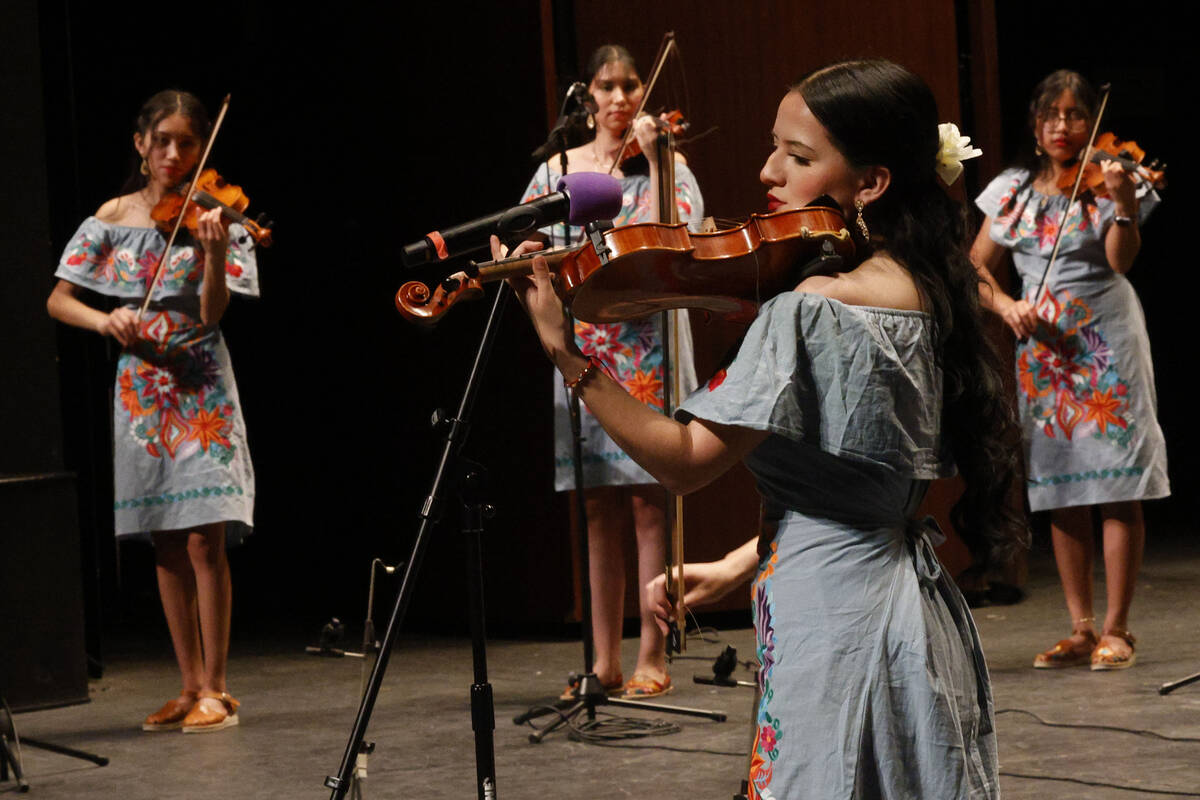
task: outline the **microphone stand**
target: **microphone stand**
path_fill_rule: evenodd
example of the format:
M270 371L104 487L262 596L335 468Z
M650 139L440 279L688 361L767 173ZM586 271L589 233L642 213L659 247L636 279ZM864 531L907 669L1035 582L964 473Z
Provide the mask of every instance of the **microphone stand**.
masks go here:
M594 670L594 640L592 626L588 521L584 496L581 409L577 392L570 392L568 402L572 439L578 548L580 553L581 620L584 662L584 673L578 677L578 689L570 700L559 699L552 705L533 706L512 719L514 724L521 725L541 716L553 714L555 718L540 727L534 725L528 738L531 743L539 743L549 734L562 726L572 724L577 716L585 714L589 722L595 722L597 706L606 705L707 718L721 723L728 717L722 712L610 698ZM556 125L547 143L557 140L561 174L566 176L568 167L565 126ZM564 220L564 243L570 242L570 224ZM569 317L573 329L574 319Z
M498 323L510 293L507 284L501 283L492 306L455 417L447 419L440 409L434 413L433 424L445 437L442 453L435 471L431 489L421 508L418 532L404 570L402 580L373 669L366 684L354 724L337 774L325 777L324 785L332 790L331 800L342 800L351 787L354 769L391 654L410 601L432 527L439 519L444 504L447 483L457 488L462 505L462 533L467 536L468 558L469 609L475 680L470 689L472 726L475 738L477 800L494 800L496 796L493 693L487 674L482 578L481 540L483 519L492 515L494 508L482 502L481 497L486 481L486 468L460 457L460 452L469 432L470 420L479 385L493 346Z

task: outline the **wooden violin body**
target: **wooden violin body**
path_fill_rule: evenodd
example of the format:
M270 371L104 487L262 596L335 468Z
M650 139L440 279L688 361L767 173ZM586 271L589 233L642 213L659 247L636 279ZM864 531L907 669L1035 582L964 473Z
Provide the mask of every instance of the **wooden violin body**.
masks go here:
M1100 164L1109 161L1118 161L1127 172L1134 173L1151 185L1161 189L1165 184L1165 169L1152 169L1142 164L1146 154L1134 141L1122 141L1109 131L1096 138L1089 164L1083 165L1084 172L1079 191L1091 191L1094 197L1102 197L1108 194ZM1077 163L1061 174L1057 182L1058 188L1065 194L1071 194L1081 164Z
M752 320L762 302L794 286L810 263L817 262L824 271L834 271L853 256L854 246L841 213L832 208L816 206L761 215L753 213L747 222L735 228L711 233L689 233L685 224L639 223L603 231L590 230L588 242L578 249L545 254L552 271L558 274L558 289L577 320L594 323L609 323L641 317L670 308L700 309L730 320ZM396 295L397 309L410 321L432 325L460 299L481 294L482 283L531 272L532 254L517 258L473 266L464 279L446 280L433 291L417 281L404 284Z
M197 178L191 204L187 202L183 224L195 235L198 215L205 209L220 208L223 218L241 224L256 242L265 247L272 243L271 229L247 217L243 213L249 205L249 199L241 187L228 183L213 169L209 168L202 171ZM186 188L165 194L152 211L151 216L161 230L168 231L172 229L185 204L184 192Z

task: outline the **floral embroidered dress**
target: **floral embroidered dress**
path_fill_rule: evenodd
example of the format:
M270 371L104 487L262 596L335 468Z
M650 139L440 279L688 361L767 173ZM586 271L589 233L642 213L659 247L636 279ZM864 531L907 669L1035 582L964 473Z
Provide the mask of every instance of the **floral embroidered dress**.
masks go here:
M976 630L963 598L939 565L930 540L941 538L932 523L910 520L929 481L955 472L940 436L942 377L934 356L931 318L925 313L850 306L819 295L789 292L769 300L749 330L734 361L686 401L676 415L682 422L697 418L771 433L745 460L765 500L768 523L760 540L761 564L752 591L761 695L750 773L752 799L935 798L946 800L999 797L991 689Z
M255 490L254 475L229 354L218 327L201 325L199 290L203 269L203 252L186 234L174 244L162 280L141 323L138 343L120 353L114 393L114 507L116 536L148 535L150 531L172 530L225 521L227 544L236 543L251 530ZM55 277L120 300L126 307L137 309L167 240L158 230L108 224L91 217L83 222L64 252ZM257 266L252 245L240 244L245 231L233 224L226 261L227 284L233 292L258 296Z
M576 341L586 356L595 357L632 396L653 407L663 410L663 366L661 314L611 325L575 322ZM611 439L585 406L581 406L584 486L653 484L655 479L625 454ZM555 376L555 490L562 491L576 489L568 393ZM650 206L650 184L648 175L628 175L621 179L624 205L612 224L618 226L651 220L653 212ZM703 200L694 176L686 165L676 164L676 196L680 219L695 228L703 217ZM679 331L679 356L683 398L696 386L691 337L686 312L672 312L679 323L673 326ZM522 203L554 191L561 174L547 164L536 172L523 196ZM582 229L571 225L569 235L565 235L565 223L540 231L549 237L554 248L581 241Z
M1025 170L1009 169L994 179L975 202L993 221L989 234L993 241L1011 250L1023 287L1023 296L1032 303L1052 249L1058 226L1065 225L1059 252L1038 312L1041 321L1036 333L1018 347L1016 364L1019 406L1027 451L1028 497L1033 510L1162 497L1170 494L1164 438L1157 421L1153 369L1143 311L1136 293L1126 277L1108 267L1103 239L1113 221L1114 205L1110 199L1086 196L1063 222L1068 197L1048 197L1034 190ZM1157 194L1144 184L1138 188L1142 221L1160 201Z

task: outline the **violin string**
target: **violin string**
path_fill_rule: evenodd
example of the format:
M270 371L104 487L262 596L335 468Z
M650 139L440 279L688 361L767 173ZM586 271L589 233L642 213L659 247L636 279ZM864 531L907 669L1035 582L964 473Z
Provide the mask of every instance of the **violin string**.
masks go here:
M713 125L703 131L693 136L682 138L677 138L677 143L681 145L690 145L700 141L719 130L719 126Z

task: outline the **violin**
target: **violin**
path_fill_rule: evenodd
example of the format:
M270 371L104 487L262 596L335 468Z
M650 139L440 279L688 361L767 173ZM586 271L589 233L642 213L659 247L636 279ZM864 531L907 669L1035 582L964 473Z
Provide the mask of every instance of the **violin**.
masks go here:
M1097 137L1089 163L1083 166L1084 171L1079 191L1090 190L1095 197L1106 197L1107 191L1100 164L1110 161L1117 161L1127 172L1135 174L1143 180L1157 188L1165 187L1165 164L1160 169L1157 159L1146 167L1141 164L1146 154L1134 141L1122 141L1109 131ZM1081 165L1077 162L1061 174L1057 182L1058 188L1065 194L1070 194Z
M221 208L222 218L241 224L257 244L267 248L272 242L272 231L260 213L258 222L242 214L249 205L249 199L241 187L228 183L213 169L209 168L202 171L197 178L195 188L185 213L183 223L195 236L197 232L197 219L201 209ZM179 190L166 193L151 211L151 217L162 231L167 232L173 229L184 205L186 188L181 184Z
M677 136L687 131L690 125L680 110L671 110L658 119L663 131L669 131L673 136ZM627 134L628 140L617 163L622 164L643 153L640 142Z
M432 325L461 300L482 296L483 283L531 273L533 257L541 254L558 277L558 289L575 318L592 323L609 323L632 319L672 308L692 308L706 311L731 321L749 321L755 316L762 301L791 288L810 273L835 271L853 256L855 248L841 212L833 207L812 206L766 214L751 214L748 221L731 229L709 233L689 233L685 224L637 223L602 231L595 223L587 227L588 241L578 248L532 254L469 266L463 277L451 276L432 290L418 280L403 284L394 299L399 313L413 323Z

